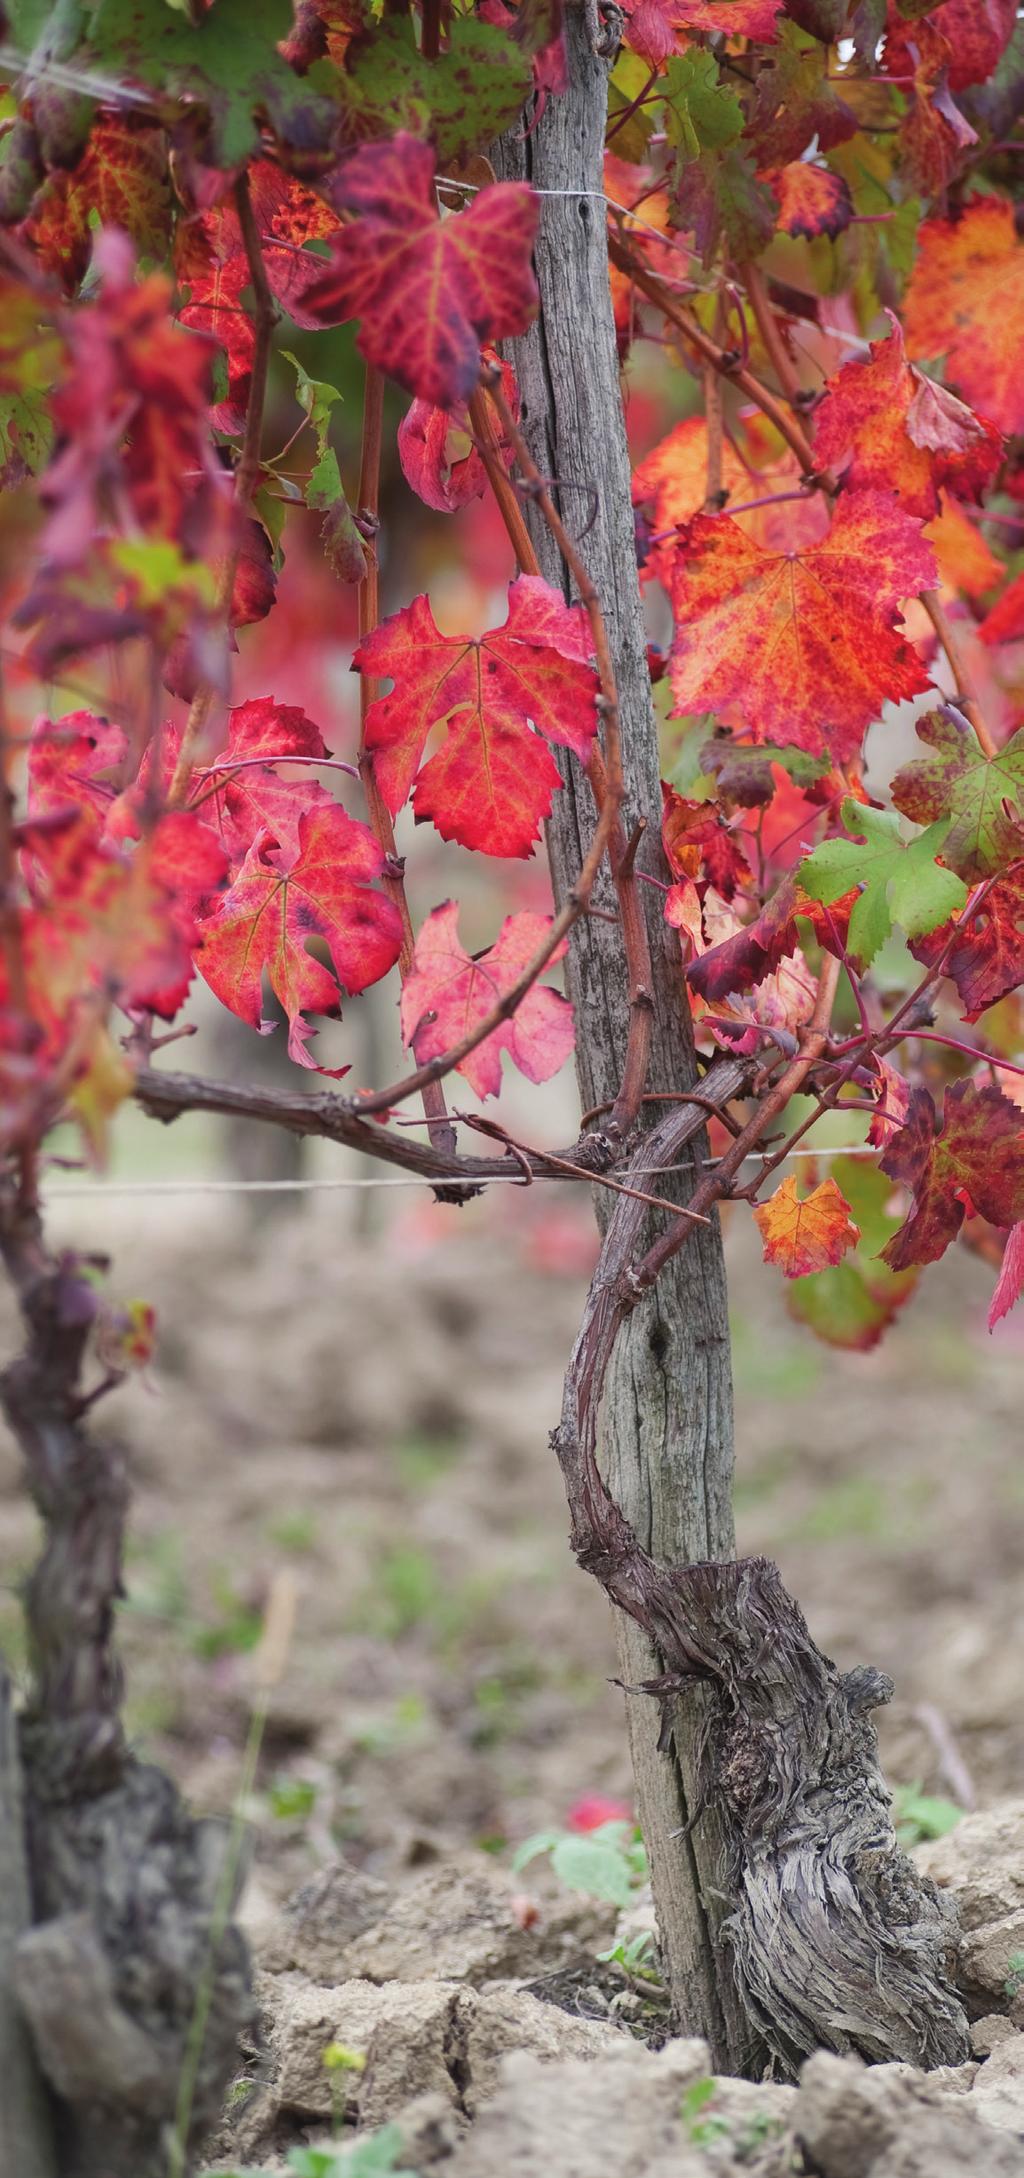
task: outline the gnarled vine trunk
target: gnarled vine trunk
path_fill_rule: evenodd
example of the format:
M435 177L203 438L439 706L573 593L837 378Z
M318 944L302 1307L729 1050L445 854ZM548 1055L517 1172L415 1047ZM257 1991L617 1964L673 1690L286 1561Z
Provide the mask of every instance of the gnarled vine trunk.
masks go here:
M965 2054L965 2021L947 1982L948 1923L895 1843L868 1710L889 1696L880 1673L841 1674L818 1652L773 1567L731 1561L732 1397L725 1274L718 1221L699 1227L643 1297L629 1291L628 1270L648 1241L651 1213L633 1199L597 1194L604 1248L567 1382L562 1425L555 1438L572 1511L574 1549L616 1602L620 1671L627 1690L653 1681L662 1703L633 1690L627 1696L638 1809L649 1851L664 1960L678 2026L707 2036L716 2067L757 2072L769 2054L786 2070L817 2045L936 2064ZM542 195L536 262L542 310L533 330L510 346L520 384L523 434L595 581L613 645L627 790L624 827L647 821L638 861L662 875L657 743L641 609L602 198L608 64L594 51L592 9L568 14L569 92L548 102L536 126L502 140L495 159L503 179L528 179ZM612 1102L622 1077L631 995L618 923L584 916L571 934L568 983L577 1011L577 1069L584 1109ZM655 1012L648 1088L676 1092L696 1084L697 1072L675 934L664 923L659 892L644 886ZM636 1182L685 1203L704 1143L701 1111L646 1105L634 1159ZM572 887L596 819L589 786L568 764L547 835L557 900ZM571 595L566 569L546 523L527 501L527 519L543 573ZM742 1069L722 1062L721 1099L742 1091ZM684 1169L645 1182L646 1170L668 1165ZM615 907L608 883L597 904Z
M0 1867L12 1884L0 1910L0 2055L15 2054L17 2029L28 2023L37 2064L51 2091L49 2112L29 2064L3 2087L0 2137L9 2125L18 2154L0 2166L21 2178L48 2178L51 2129L59 2178L168 2178L176 2133L196 2137L217 2117L236 2058L238 2033L251 2011L244 1944L225 1920L224 1828L192 1820L167 1776L133 1758L122 1733L120 1675L112 1647L113 1607L119 1592L127 1485L120 1454L86 1426L81 1369L90 1324L84 1289L66 1264L46 1254L35 1212L22 1206L12 1189L0 1202L0 1253L21 1307L24 1350L0 1375L0 1404L25 1461L27 1480L44 1524L44 1546L25 1595L31 1686L18 1737L24 1780L24 1823L32 1911L23 1912L21 1803L6 1711L0 1702ZM193 2040L197 2049L186 2118L179 2091ZM201 2003L203 2034L194 2033Z

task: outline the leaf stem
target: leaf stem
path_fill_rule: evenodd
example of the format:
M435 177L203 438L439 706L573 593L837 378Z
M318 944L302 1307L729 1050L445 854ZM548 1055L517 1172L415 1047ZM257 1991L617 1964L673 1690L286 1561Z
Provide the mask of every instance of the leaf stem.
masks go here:
M358 764L371 830L393 869L382 877L383 888L397 909L402 925L402 943L398 966L403 984L413 966L415 935L397 848L392 816L378 784L372 750L367 747L366 732L369 709L381 691L379 681L364 673L360 674L360 735ZM365 372L361 457L358 496L359 511L374 531L379 520L383 409L383 378L377 369L368 363ZM414 1085L422 1088L424 1111L430 1126L430 1135L434 1148L454 1156L457 1140L448 1118L445 1096L437 1085L439 1075ZM379 615L379 564L372 536L358 593L358 623L361 641L377 626Z
M730 1183L772 1122L800 1090L808 1074L824 1052L840 974L840 962L831 955L824 956L812 1016L800 1033L800 1050L769 1089L751 1117L712 1172L705 1175L690 1198L689 1209L703 1211L729 1192ZM664 1267L685 1243L694 1227L678 1218L625 1274L633 1301L655 1282Z
M998 748L985 719L977 683L959 636L949 618L938 591L931 590L920 593L920 601L932 623L941 646L945 653L957 685L959 706L972 727L983 753L991 761L998 753Z
M622 763L618 691L607 626L596 587L552 500L551 494L507 405L499 373L492 372L485 383L506 441L513 449L524 483L546 523L589 618L601 690L604 732L604 764L595 752L588 770L600 817L594 839L602 832L610 804L607 838L610 866L617 893L630 992L627 1046L621 1081L610 1124L615 1132L623 1132L634 1123L646 1081L653 1030L652 968L646 925L621 820L621 810L626 794ZM581 883L579 879L569 900L579 900ZM589 867L593 853L593 840L584 867Z
M254 346L243 439L235 475L234 498L237 532L223 563L217 585L216 610L228 622L242 545L242 525L250 510L260 474L260 453L273 329L278 313L265 270L259 235L252 206L248 172L245 168L233 184L233 196L254 296ZM192 699L168 796L170 806L179 806L185 801L195 752L207 725L216 692L211 682L203 681Z

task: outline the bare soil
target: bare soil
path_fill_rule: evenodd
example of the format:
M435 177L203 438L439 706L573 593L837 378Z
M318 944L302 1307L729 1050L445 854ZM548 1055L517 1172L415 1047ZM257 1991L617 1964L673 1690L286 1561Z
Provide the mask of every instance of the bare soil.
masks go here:
M315 1196L294 1213L253 1222L222 1197L103 1206L118 1291L156 1303L162 1339L150 1382L128 1385L101 1412L129 1453L137 1496L121 1625L133 1736L206 1809L225 1809L235 1795L250 1709L253 1649L274 1573L291 1568L300 1602L286 1673L272 1700L252 1809L257 1836L252 1910L286 1895L338 1850L383 1876L482 1843L498 1854L593 1791L629 1799L622 1694L608 1683L614 1664L606 1605L569 1558L559 1478L548 1444L592 1245L582 1201L521 1205L510 1223L505 1190L501 1218L488 1207L455 1218L408 1201L372 1234L354 1230L347 1197ZM782 1287L738 1227L729 1237L735 1329L738 1547L774 1556L822 1646L845 1666L868 1660L893 1675L898 1695L880 1725L890 1777L981 1805L1021 1788L1024 1500L1019 1418L1024 1317L989 1338L983 1316L991 1272L963 1253L941 1266L874 1355L842 1355L821 1347L786 1314ZM0 1635L18 1653L18 1581L33 1555L35 1528L10 1447L0 1447ZM96 1246L96 1213L61 1204L61 1231Z

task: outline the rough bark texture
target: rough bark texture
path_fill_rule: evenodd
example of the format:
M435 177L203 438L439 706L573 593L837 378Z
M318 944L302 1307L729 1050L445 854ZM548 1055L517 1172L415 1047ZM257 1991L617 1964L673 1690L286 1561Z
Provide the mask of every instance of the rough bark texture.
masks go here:
M648 1688L669 1719L681 1693L696 1685L706 1692L695 1760L699 1828L713 1808L720 1856L714 1881L725 1912L718 1934L730 1983L748 2024L747 2068L766 2050L779 2070L793 2073L815 2048L929 2066L963 2061L968 2052L966 2018L950 1983L955 1929L933 1885L920 1875L898 1847L869 1711L890 1699L892 1682L868 1666L844 1673L819 1652L774 1566L759 1558L731 1564L658 1565L643 1547L603 1481L596 1458L602 1389L608 1367L637 1303L635 1265L644 1216L636 1198L623 1194L611 1215L566 1379L562 1419L553 1439L565 1479L576 1556L651 1641L663 1664ZM635 1161L669 1162L702 1125L702 1113L676 1105L639 1147ZM735 1094L740 1061L718 1061L701 1086L716 1101Z
M732 1401L724 1268L717 1225L696 1229L648 1292L630 1274L648 1242L651 1213L628 1195L598 1204L604 1244L567 1378L562 1422L554 1440L567 1486L576 1555L619 1607L622 1678L659 1699L628 1702L639 1811L651 1855L660 1932L678 2024L709 2038L716 2069L758 2070L767 2054L785 2071L818 2046L933 2065L966 2055L966 2020L948 1982L949 1926L935 1896L897 1848L868 1712L892 1691L872 1669L843 1674L818 1651L772 1565L731 1560ZM548 103L535 129L502 144L500 170L544 190L536 258L542 309L535 331L514 346L526 438L539 469L556 484L563 518L580 541L610 628L620 699L628 830L638 817L648 821L639 861L659 873L657 744L646 664L600 190L607 79L583 16L573 9L568 24L571 89ZM586 1107L612 1101L619 1087L630 1014L626 966L617 923L583 919L573 934L568 977L577 1012L578 1077ZM662 921L659 894L644 887L654 969L655 1029L649 1087L677 1091L695 1084L695 1064L674 939ZM661 1168L702 1155L702 1113L678 1104L649 1119L632 1158L636 1185L655 1167L657 1192L692 1193L692 1172L666 1180ZM588 788L569 768L548 831L557 897L572 887L595 817ZM564 586L565 568L536 508L529 509L530 528L545 575ZM721 1060L701 1086L721 1102L743 1090L743 1067Z
M608 65L594 56L581 12L568 17L571 90L550 101L532 134L505 138L498 155L503 176L566 195L542 198L536 264L543 306L535 330L509 347L519 379L524 434L542 474L557 481L562 518L580 543L609 625L619 691L624 767L629 794L623 825L648 820L638 864L662 876L658 756L637 573L628 463L608 279L605 216L600 199ZM732 1397L726 1289L718 1223L698 1236L631 1320L618 1343L606 1384L603 1454L614 1495L647 1548L666 1561L731 1557ZM715 1961L714 1902L719 1846L710 1821L687 1831L695 1809L694 1746L700 1699L688 1699L666 1751L659 1751L659 1721L652 1704L631 1695L628 1710L639 1810L651 1857L659 1922L680 2029L707 2036L719 2069L737 2066L750 2045L732 1996L731 1976ZM629 992L619 930L612 923L584 917L570 943L569 986L578 1017L578 1082L585 1110L616 1097L624 1059ZM655 1017L649 1087L678 1090L697 1081L687 1010L681 1004L677 939L664 923L658 890L642 886L652 953ZM547 832L557 899L574 883L596 818L590 789L570 767ZM620 1674L628 1687L653 1676L660 1666L647 1638L633 1623L618 1622ZM544 575L564 588L565 571L546 526L528 504L527 516ZM688 1197L692 1178L658 1181L658 1192ZM596 895L597 905L615 907L610 887Z
M8 1681L0 1665L0 2083L0 2171L17 2174L17 2178L56 2178L50 2113L27 2028L13 1985L16 1949L32 1921L25 1845L23 1796L18 1746Z
M223 1857L223 1829L190 1820L171 1781L129 1756L119 1714L120 1676L112 1646L113 1604L119 1592L127 1485L120 1456L85 1427L81 1375L90 1322L90 1291L70 1262L47 1256L35 1214L11 1198L0 1203L0 1250L20 1303L26 1336L24 1351L0 1376L2 1410L25 1458L27 1478L44 1523L45 1545L25 1596L33 1684L20 1732L33 1924L0 1961L0 2005L11 2002L12 1984L31 2029L40 2067L52 2087L59 2178L166 2178L182 2063L201 1987L209 1981L209 2015L191 2109L195 2137L216 2118L235 2057L238 2031L250 2015L246 1956L239 1932L228 1927L213 1958L210 1933ZM0 1807L0 1853L17 1852L23 1836L7 1806ZM32 2165L2 2164L25 2178Z

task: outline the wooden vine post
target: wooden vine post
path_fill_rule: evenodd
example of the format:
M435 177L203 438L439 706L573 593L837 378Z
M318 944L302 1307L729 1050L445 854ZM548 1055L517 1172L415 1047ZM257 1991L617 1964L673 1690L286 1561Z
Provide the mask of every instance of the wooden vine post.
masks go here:
M713 1180L698 1180L705 1148L701 1108L638 1102L641 1090L679 1092L697 1085L697 1069L677 946L655 887L637 886L649 950L649 988L638 992L624 935L623 888L604 874L593 903L617 916L581 916L570 933L569 984L577 1015L577 1069L582 1105L635 1137L635 1184L712 1211L710 1224L680 1218L642 1261L652 1215L635 1198L597 1193L603 1248L567 1381L562 1425L554 1440L566 1477L576 1554L620 1606L615 1622L641 1826L648 1846L664 1962L678 2028L706 2036L717 2069L758 2072L769 2051L788 2069L818 2044L925 2062L955 2061L965 2048L965 2020L947 1982L949 1938L936 1904L896 1846L868 1712L892 1691L877 1671L841 1675L817 1650L773 1566L733 1560L733 1405L725 1270ZM529 181L542 196L535 261L541 308L534 328L508 346L517 372L529 472L519 463L527 526L540 571L569 597L581 593L540 497L544 479L601 602L613 654L626 797L611 872L635 860L661 876L658 748L640 596L602 194L608 67L589 11L568 13L569 90L494 152L500 178ZM557 904L570 894L597 820L593 787L567 764L546 834ZM828 969L803 1053L749 1123L755 1142L823 1048L836 978ZM638 1006L650 1009L648 1066L626 1113L621 1100ZM701 1085L700 1099L724 1102L744 1089L743 1067L728 1061ZM886 1880L900 1897L904 1928L888 1926Z
M523 432L542 475L558 480L558 503L596 585L613 642L627 792L623 828L646 824L637 858L661 874L659 758L636 564L628 463L608 276L602 176L608 64L593 51L582 11L568 18L571 84L566 97L551 101L531 134L505 138L498 159L503 179L527 179L539 190L567 193L542 197L536 261L542 308L534 329L511 347L521 393ZM604 1448L610 1489L647 1548L666 1561L730 1558L735 1545L732 1519L733 1413L726 1284L718 1220L701 1230L632 1319L617 1345L605 1390ZM695 1824L693 1744L700 1704L689 1703L664 1751L659 1751L659 1716L652 1702L631 1693L626 1700L640 1820L648 1843L670 1982L682 2027L708 2035L718 2064L738 2061L744 2031L715 1948L713 1920L705 1902L714 1886L719 1843L709 1822ZM630 1011L628 973L618 926L584 916L570 938L569 985L578 1020L577 1069L583 1110L614 1102L623 1073ZM675 934L664 922L660 892L638 885L650 943L652 1027L648 1087L681 1090L698 1079ZM577 770L567 763L546 835L557 900L572 886L595 821L593 795ZM617 1618L619 1669L626 1686L636 1686L659 1668L648 1639L632 1621ZM570 593L564 562L541 513L526 500L526 515L543 574ZM658 1191L684 1202L691 1183L682 1174L657 1181ZM597 904L615 903L607 874ZM600 1189L597 1213L605 1221L610 1198Z

